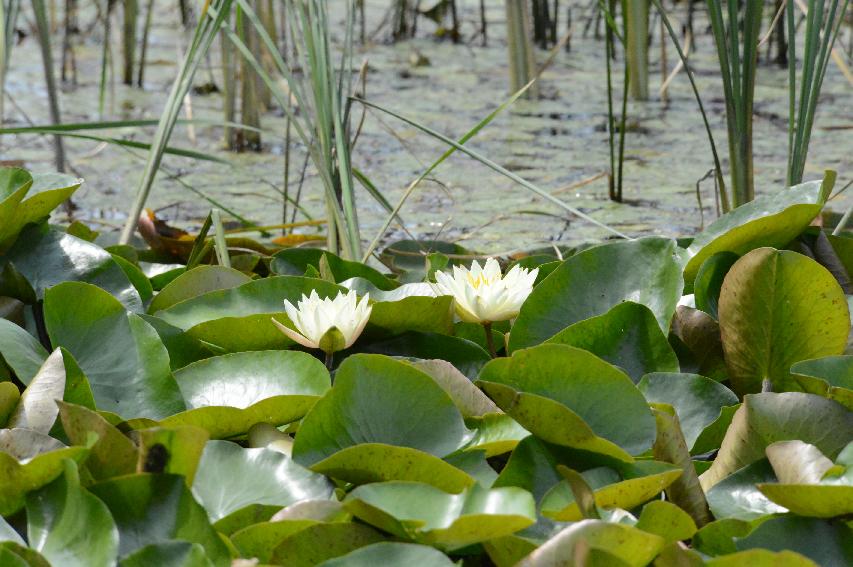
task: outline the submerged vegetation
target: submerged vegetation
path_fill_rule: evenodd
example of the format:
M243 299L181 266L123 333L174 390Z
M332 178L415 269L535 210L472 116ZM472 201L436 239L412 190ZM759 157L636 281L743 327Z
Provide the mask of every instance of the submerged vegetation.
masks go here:
M121 79L128 89L143 89L159 16L154 2L65 3L61 42L55 5L0 0L0 89L10 81L16 34L31 13L39 39L50 124L1 127L4 163L0 165L0 566L424 566L832 566L853 564L853 344L851 338L853 231L826 204L848 188L831 169L819 180L806 165L822 88L831 63L853 84L843 44L849 0L708 0L700 21L695 8L656 0L608 0L583 5L552 0L384 2L378 27L367 0L221 0L177 6L185 45L159 118L62 122L52 51L61 48L61 81L73 92L82 13L91 8L102 39L97 113L107 116L114 72L111 34L120 33ZM690 134L710 149L683 156L708 169L695 183L702 229L672 238L613 224L565 194L606 178L613 207L626 207L627 146L640 128L636 105L669 104L669 84L684 72L702 126ZM469 142L519 107L579 120L559 107L549 82L584 28L598 42L601 130L608 142L609 163L597 175L554 189L534 178L535 168L506 163ZM498 44L509 52L502 90L477 118L450 136L409 109L415 91L390 103L372 97L371 62L354 62L383 29L390 41L445 42L473 52ZM573 235L534 249L505 235L502 254L486 254L428 231L412 232L409 201L439 180L435 171L453 156L464 156L471 179L488 170L546 208L518 213L561 220ZM247 190L238 206L184 180L171 159L233 171L228 153L192 148L197 127L214 129L229 152L270 152L270 135L283 140L274 215L246 213L258 194ZM82 183L62 143L82 141L116 148L141 160L120 226L76 214ZM772 65L786 65L788 112L778 147L787 146L786 182L756 191L755 170L762 157L753 135L765 43L776 51ZM392 194L378 182L359 140L376 136L372 122L400 141L441 148ZM708 94L692 71L698 33L705 35L719 71L721 117L727 129L728 160L718 154ZM165 176L193 194L207 217L183 224L148 207ZM11 139L49 136L56 173L35 173L17 163ZM201 87L222 93L215 120L192 118ZM700 182L713 178L718 217L704 226ZM660 49L660 90L652 85L655 41ZM428 51L413 50L411 68L430 64ZM496 207L506 210L505 195L490 191ZM583 238L586 226L607 239ZM678 66L667 70L669 48ZM154 129L149 142L135 135Z

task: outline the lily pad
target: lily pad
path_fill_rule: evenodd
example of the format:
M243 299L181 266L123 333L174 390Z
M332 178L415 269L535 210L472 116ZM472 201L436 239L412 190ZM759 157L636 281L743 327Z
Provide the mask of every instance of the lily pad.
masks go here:
M719 252L732 252L740 256L760 247L783 247L803 231L820 212L835 182L835 173L827 171L822 181L811 181L780 191L761 196L719 218L693 239L687 250L690 257L684 271L685 281L692 283L704 261Z
M575 323L555 335L545 342L563 344L586 350L622 369L636 382L645 374L652 372L678 372L679 363L675 353L648 307L629 301L617 305L605 314Z
M661 492L682 474L678 467L655 461L640 461L624 468L621 473L607 467L593 468L580 474L593 491L595 505L601 508L614 508L631 509L648 501ZM584 517L568 482L561 481L545 494L540 504L543 515L554 520L569 522L582 520Z
M332 496L332 485L326 478L310 471L293 462L288 456L269 449L246 449L228 441L209 441L205 447L193 485L193 493L206 510L213 523L251 504L273 505L283 507L305 499L326 499Z
M451 567L455 565L447 556L433 548L422 545L392 542L380 542L363 547L347 554L321 563L319 567L375 567L379 565L408 565L422 567Z
M853 356L845 355L843 356L831 356L798 362L791 367L791 372L794 380L807 392L823 396L836 401L853 411Z
M162 421L167 425L188 424L198 426L208 430L212 438L227 438L246 433L253 424L261 422L280 425L292 422L304 416L313 405L330 387L329 373L320 361L306 353L294 351L262 351L231 354L207 359L193 363L176 372L175 378L189 409Z
M841 522L833 523L817 519L786 516L768 519L745 537L735 541L739 550L761 549L773 551L792 551L800 554L823 566L853 564L853 529Z
M760 248L745 255L732 267L725 279L720 296L719 313L724 352L731 382L736 392L742 394L760 391L764 380L769 380L776 391L800 389L790 375L791 365L802 360L840 354L844 351L850 329L850 316L843 290L828 270L810 258L794 252Z
M440 457L446 456L463 446L472 434L465 426L461 415L446 392L427 375L410 364L380 355L355 354L349 357L338 367L334 387L318 401L303 420L293 448L293 459L305 466L311 466L340 451L364 443L378 443L414 449Z
M732 518L747 521L751 521L769 514L787 513L787 509L775 503L762 494L756 486L758 483L776 482L776 478L772 468L766 458L748 465L732 474L710 488L706 493L709 506L715 517L719 519Z
M731 252L717 252L703 262L697 274L693 287L696 307L718 320L718 310L719 298L723 282L729 270L738 260L739 256Z
M643 304L651 310L662 330L667 332L682 290L681 265L676 253L676 241L657 237L651 237L608 243L585 250L569 258L536 287L523 305L510 335L509 347L510 351L532 346L545 341L570 325L605 313L618 304L627 301Z
M383 541L385 539L379 532L365 525L353 523L320 523L305 528L286 538L274 549L270 562L274 564L285 564L289 567L313 567L327 560L344 555L360 548Z
M42 453L33 445L32 437L40 435L30 430L0 430L4 435L0 439L0 515L8 516L22 507L25 502L24 498L26 494L51 482L64 471L64 462L67 458L81 463L86 457L89 451L84 447L65 447L54 439L52 445ZM10 452L9 443L19 443L13 437L22 437L21 443L27 443L27 455L20 459ZM15 432L24 434L17 436Z
M66 435L74 445L90 446L90 453L86 463L87 468L95 479L105 479L135 472L137 460L137 448L132 441L96 412L79 405L62 402L58 404L63 429ZM89 436L94 433L98 439L92 443Z
M340 283L351 278L358 277L366 279L373 285L382 290L390 290L396 288L398 284L374 269L361 263L345 260L327 251L314 248L290 248L276 253L270 263L270 268L273 273L280 275L302 276L311 265L320 272L321 257L325 256L326 266L330 269L330 274L336 283Z
M167 284L152 301L148 309L149 313L154 314L181 302L204 294L208 292L233 288L251 281L250 277L243 273L234 269L219 265L215 266L199 266L185 272Z
M781 394L771 393L746 395L743 404L737 411L727 432L718 455L709 470L700 477L703 487L706 491L729 475L750 464L765 458L765 448L773 442L797 439L814 445L829 458L834 458L853 437L853 413L836 402L811 394L790 392Z
M16 376L24 385L28 385L48 356L48 352L35 337L22 328L8 320L0 318L0 355Z
M127 556L119 563L119 567L147 567L154 565L161 567L213 567L213 563L208 558L202 546L198 544L184 541L172 541L148 545Z
M385 482L360 486L347 495L344 505L347 510L360 519L396 536L450 551L476 543L511 534L535 523L535 504L531 495L522 489L511 487L488 490L477 485L459 494L449 494L427 484L404 482Z
M109 567L115 564L119 535L107 506L81 486L76 464L70 460L65 460L63 475L41 489L28 495L26 504L29 545L53 564L72 567Z
M587 351L563 345L548 344L515 352L511 358L495 360L483 369L477 383L500 407L533 434L551 443L610 455L630 462L630 455L643 453L651 447L655 436L654 418L641 394L625 374Z
M688 448L692 449L702 432L719 418L723 407L730 406L738 403L738 397L726 387L706 377L694 374L662 373L653 373L643 377L637 386L649 402L670 404L676 411Z
M127 309L134 312L142 312L142 302L139 294L125 273L110 254L98 246L47 226L32 226L25 229L19 238L6 255L0 258L0 267L8 262L27 280L34 291L37 299L44 299L47 289L63 282L85 282L99 287L115 297Z
M72 195L84 181L71 176L57 173L31 174L19 168L11 170L4 168L0 182L0 252L4 251L14 242L21 230L28 224L47 218L53 210Z
M66 282L49 289L45 296L45 324L53 344L64 347L72 354L87 377L98 408L126 416L160 419L179 412L186 408L170 369L168 354L155 330L137 315L127 312L124 306L106 292L90 284L78 282Z
M406 332L389 339L354 345L353 349L362 352L392 356L407 357L422 359L442 359L451 363L469 379L474 379L483 367L491 358L487 351L477 344L473 342L462 338L433 333Z
M223 541L210 525L205 511L194 499L183 477L177 475L159 474L134 474L92 484L90 490L107 505L119 531L119 556L123 558L151 544L165 543L171 540L181 540L201 544L214 566L230 566L229 552Z
M624 564L637 567L644 566L651 562L666 545L666 541L660 537L627 525L610 523L600 520L584 520L572 524L564 529L518 563L518 567L557 567L566 564L566 558L574 557L577 548L583 546L586 552L598 550L612 555L622 563L611 563L612 566Z

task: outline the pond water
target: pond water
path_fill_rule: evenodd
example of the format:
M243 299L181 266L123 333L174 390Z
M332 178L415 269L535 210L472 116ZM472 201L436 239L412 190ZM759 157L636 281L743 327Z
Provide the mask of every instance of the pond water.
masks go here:
M606 178L567 191L561 189L606 171L609 159L603 41L583 34L583 9L577 5L570 53L561 52L541 78L542 99L518 102L468 143L470 147L601 221L629 235L690 235L715 218L713 182L701 183L702 210L697 201L696 184L713 166L708 140L686 74L680 73L670 86L666 104L659 98L661 48L657 23L650 53L652 100L644 103L630 102L622 205L608 200ZM508 97L508 76L502 2L489 2L489 45L481 48L479 40L458 44L433 38L434 24L421 18L418 39L393 44L382 42L389 30L380 31L377 41L358 50L357 58L369 61L367 98L457 139ZM474 250L496 254L555 242L570 243L605 237L607 232L574 218L485 166L459 154L446 161L401 210L407 232L415 237L454 240ZM196 226L211 206L193 188L259 224L281 223L285 121L275 109L262 115L264 151L257 153L223 152L221 127L196 124L194 143L186 126L177 126L171 145L200 151L228 160L228 166L167 155L149 202L161 217L181 226ZM75 196L76 218L91 221L103 230L121 226L143 169L144 154L90 141L66 139L69 165L87 181ZM353 160L392 203L396 203L406 186L446 149L442 143L389 116L369 112ZM787 150L787 71L763 61L758 73L754 119L755 179L758 194L783 190ZM806 168L806 179L818 178L825 168L839 171L838 188L853 178L853 88L832 62L825 80ZM180 44L187 41L171 8L155 15L144 90L116 85L110 90L107 119L158 118L178 65ZM47 101L36 39L29 35L13 51L7 86L6 125L48 124ZM78 82L64 87L61 102L64 122L97 121L101 42L98 29L76 43ZM724 108L712 38L700 13L695 50L691 58L725 171L727 159ZM52 169L51 140L35 136L2 136L0 154L4 160L22 160L35 172ZM371 240L384 219L384 212L365 192L358 201L364 239ZM222 121L221 94L192 95L192 112L195 119ZM324 214L319 180L309 166L305 175L302 204L315 217ZM461 1L462 37L474 37L479 24L476 0ZM219 82L219 48L215 46L208 65L200 68L195 83ZM389 2L368 1L368 30L377 26ZM299 182L303 152L294 145L290 182L291 195ZM116 130L111 133L147 142L153 128ZM829 202L831 210L844 211L853 200L853 190ZM336 41L340 40L344 9L332 7ZM668 69L675 65L678 55L667 45ZM117 42L113 50L115 73L119 72L120 48ZM95 17L84 9L80 17L84 29ZM396 227L386 238L405 237L407 233ZM429 64L413 65L413 54L424 56ZM684 18L680 5L673 18ZM537 51L539 62L547 52Z

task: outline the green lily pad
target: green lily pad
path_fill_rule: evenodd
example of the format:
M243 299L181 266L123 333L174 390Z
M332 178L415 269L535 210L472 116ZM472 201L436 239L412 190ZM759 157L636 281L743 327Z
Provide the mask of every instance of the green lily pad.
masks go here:
M372 341L365 344L357 344L352 347L355 351L392 356L417 358L418 359L442 359L451 363L463 374L470 379L474 379L483 367L491 358L487 351L477 344L473 342L462 338L433 333L406 332L392 338L378 341Z
M134 312L142 312L142 300L125 273L110 254L98 246L47 226L32 226L25 229L18 240L0 260L0 267L8 262L28 281L37 299L43 299L48 289L63 282L84 282L97 286L112 295L127 309Z
M824 456L817 447L798 441L785 441L772 444L765 449L779 483L768 483L758 484L757 489L773 502L800 516L828 518L853 514L853 465L847 466L841 463L844 459L839 455L839 465L835 465L832 461ZM853 441L841 452L853 455ZM833 474L837 468L841 474Z
M738 403L738 397L723 385L703 376L692 374L664 373L653 373L643 377L637 386L649 402L670 404L676 411L688 449L692 449L700 435L719 418L723 407L730 406Z
M796 552L822 566L847 565L853 564L853 529L844 523L831 523L823 520L790 516L785 516L770 519L762 523L746 537L736 540L736 545L739 550L761 549L779 552L786 550Z
M488 458L510 452L524 439L530 436L530 432L525 429L511 417L502 413L492 413L479 417L466 419L466 425L475 432L475 436L463 450L467 451L483 451Z
M119 477L93 484L89 489L108 506L119 532L119 556L123 558L151 544L165 543L171 540L181 540L201 544L214 566L230 566L229 552L223 541L209 523L206 512L194 499L182 476L167 474L136 474Z
M656 500L648 503L644 506L637 523L636 527L641 530L661 536L670 544L679 541L692 539L697 530L697 526L689 514L671 502L660 500Z
M718 308L720 293L725 277L730 269L739 258L737 254L730 252L717 252L703 262L696 276L693 288L696 307L718 320Z
M424 451L412 448L379 443L368 443L364 442L341 450L311 466L311 470L324 475L359 485L363 484L395 480L402 480L427 483L440 489L451 492L458 492L473 484L475 480L472 476L438 457Z
M605 314L575 323L548 339L546 343L564 344L586 350L622 369L636 382L645 374L652 372L678 372L679 362L666 337L648 307L630 301L626 301L615 306Z
M733 387L738 394L760 392L763 380L769 380L776 391L800 389L790 375L791 365L802 360L840 354L844 351L850 328L850 316L843 290L828 270L808 257L789 251L760 248L745 255L733 266L726 277L720 296L719 317L726 362Z
M137 472L155 473L164 473L182 476L189 487L191 486L205 445L209 438L206 430L192 426L177 426L163 427L154 425L150 427L135 429L129 432L129 436L139 448L137 466Z
M740 256L760 247L783 247L801 233L820 212L835 182L835 172L827 172L823 180L809 182L759 197L719 218L693 239L687 250L690 257L684 270L684 279L689 283L693 282L702 264L713 255L719 252L732 252Z
M364 443L377 443L415 449L441 458L464 446L472 434L465 426L461 415L446 392L427 375L409 364L380 355L355 354L349 357L338 368L333 388L317 402L302 422L293 449L293 459L305 466L311 466L342 450Z
M654 419L641 393L624 373L590 353L573 347L550 344L515 352L511 358L494 360L483 369L477 383L502 409L533 434L551 443L610 455L625 461L631 461L630 454L641 454L652 446L655 435Z
M709 506L715 517L719 519L732 518L747 521L751 521L769 514L787 513L787 509L775 503L765 496L759 490L756 485L760 483L776 482L776 477L767 459L762 459L744 467L724 479L706 491L706 495Z
M752 567L818 567L818 565L801 554L789 551L774 552L762 549L752 549L752 550L735 553L722 557L715 558L708 561L705 565L709 567L739 567L743 565L749 565Z
M743 404L737 411L727 432L719 452L711 468L700 477L703 487L706 491L729 475L750 464L765 458L765 448L773 442L797 439L814 445L829 458L834 458L853 437L853 413L836 402L811 394L789 392L753 394L745 396Z
M152 301L148 308L148 313L155 314L185 300L191 299L209 292L233 288L251 281L250 277L243 273L232 268L217 265L211 266L204 265L194 268L185 272L167 284Z
M230 538L242 558L255 558L264 563L270 563L273 551L281 542L290 536L311 526L321 523L319 520L310 519L267 521L248 526L234 533Z
M319 279L291 276L279 276L254 280L233 288L211 291L176 304L158 312L157 316L170 324L182 329L187 330L200 324L226 318L239 319L255 315L264 315L268 318L274 315L286 318L283 301L288 300L294 304L304 296L315 290L322 297L334 296L340 291L346 291L341 287ZM280 333L268 320L270 329Z
M407 565L421 567L451 567L455 565L446 555L431 547L415 544L391 542L380 542L363 547L340 557L325 561L318 567L375 567L379 565Z
M355 550L381 541L385 539L379 532L365 525L353 523L319 523L305 528L287 537L273 549L270 563L281 565L285 564L289 567L313 567L327 560L342 556Z
M358 518L396 536L449 551L519 531L535 523L535 504L531 495L522 489L511 487L489 490L477 485L459 494L449 494L427 484L406 482L385 482L360 486L348 494L344 502L345 508Z
M64 472L64 460L69 459L79 462L83 461L89 453L86 447L65 447L60 443L46 436L44 441L53 442L44 446L44 451L40 451L38 446L33 443L33 438L41 435L28 430L11 429L13 430L0 430L0 515L8 516L24 506L26 494L47 484ZM17 448L26 449L26 453L10 453Z
M29 544L53 564L72 567L109 567L114 565L118 548L118 531L106 504L81 487L76 463L67 459L64 463L64 474L46 486L27 496L27 528Z
M71 176L57 173L37 174L30 174L20 169L9 170L4 168L3 174L0 180L0 216L0 252L8 249L26 225L47 218L53 210L72 195L84 181Z
M86 466L94 478L100 480L135 472L138 452L135 444L120 431L95 411L79 405L59 401L59 412L64 432L73 444L83 446L91 444L89 457L86 461ZM91 433L97 434L97 440L92 444L89 437Z
M24 428L48 434L55 423L59 410L56 402L64 400L94 408L93 396L87 380L69 353L58 347L47 359L21 396L20 401L9 418L7 426L11 428Z
M8 320L0 318L0 355L22 383L28 385L49 355L47 351L38 340L22 328Z
M588 554L591 551L602 551L615 557L620 563L609 563L614 566L623 564L637 567L644 566L651 562L666 545L666 541L660 537L627 525L610 523L600 520L584 520L568 526L518 563L518 567L557 567L566 564L566 558L574 557L577 548L582 546Z
M512 351L542 343L570 325L605 313L619 303L631 301L645 305L651 310L663 331L668 331L675 308L682 291L681 265L676 253L676 241L657 237L651 237L634 240L608 243L585 250L569 258L535 288L524 304L510 334L509 349Z
M212 356L214 353L210 347L201 341L190 336L182 330L167 323L157 317L141 313L140 317L152 327L157 333L167 350L171 369L176 370L184 367L192 363Z
M489 414L500 413L500 409L492 401L452 364L444 360L438 359L430 360L412 360L411 364L428 375L449 395L464 418L480 417Z
M807 392L823 396L836 401L853 411L853 356L844 355L842 356L831 356L798 362L791 367L791 372L794 380Z
M137 315L130 313L114 298L104 291L90 284L67 281L48 290L45 296L45 322L52 344L65 347L73 355L88 378L98 408L127 416L160 419L181 411L185 408L180 392L170 370L168 354L155 330Z
M4 381L0 383L0 427L7 427L9 417L18 405L20 398L20 392L17 386L11 382Z
M631 509L648 501L661 492L682 474L680 469L667 463L652 461L640 461L624 468L621 473L607 467L593 468L580 474L593 491L595 505L601 508L616 508ZM563 480L545 494L540 504L542 514L554 520L567 522L579 521L584 518L569 483Z
M263 422L278 426L300 419L330 387L329 373L320 361L306 353L294 351L262 351L229 354L196 362L176 371L175 378L189 410L164 419L162 423L168 425L186 424L198 426L208 430L212 438L227 438L246 433L252 425Z
M206 510L213 523L249 505L258 504L283 507L305 499L326 499L332 496L332 485L326 478L310 471L293 462L288 456L269 449L246 449L228 441L209 441L205 447L193 485L193 493Z
M335 282L340 283L351 278L357 277L366 279L373 285L382 290L390 290L396 288L398 284L374 269L362 263L345 260L329 252L315 248L289 248L276 253L270 263L270 270L278 275L302 276L311 265L319 271L322 256L325 256L325 261Z
M119 562L119 567L148 567L154 565L161 567L213 567L213 563L208 558L202 546L198 544L184 541L172 541L148 545L127 556Z

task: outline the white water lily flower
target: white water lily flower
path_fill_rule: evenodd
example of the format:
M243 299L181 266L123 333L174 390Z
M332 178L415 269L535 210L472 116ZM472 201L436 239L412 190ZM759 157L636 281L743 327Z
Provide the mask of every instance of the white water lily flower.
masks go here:
M485 324L512 319L517 316L522 305L532 291L539 268L528 270L515 265L506 275L502 276L499 264L494 258L488 258L483 268L475 260L470 269L457 266L453 266L453 275L443 272L436 272L436 287L442 295L451 295L455 298L457 315L465 322Z
M324 350L328 354L350 347L363 331L372 311L367 293L359 302L355 291L351 291L345 295L341 292L334 298L320 298L314 289L309 296L303 295L296 307L285 299L285 310L296 330L290 328L273 319L275 326L294 341L306 347ZM333 328L339 332L330 332Z

